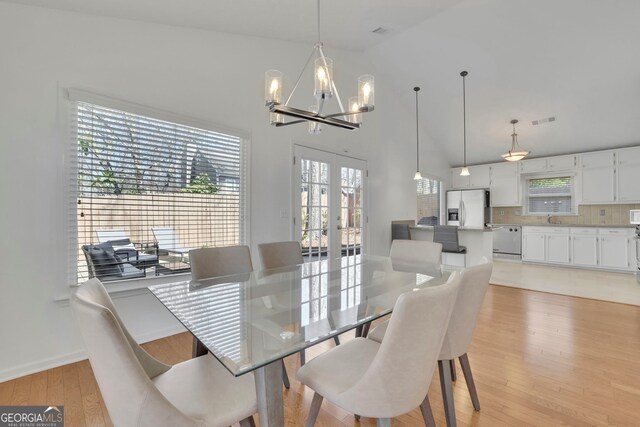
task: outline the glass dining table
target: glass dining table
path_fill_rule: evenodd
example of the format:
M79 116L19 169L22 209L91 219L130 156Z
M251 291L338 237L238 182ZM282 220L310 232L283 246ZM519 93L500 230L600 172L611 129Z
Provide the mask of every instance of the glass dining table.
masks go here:
M345 332L355 329L358 336L373 321L392 312L396 300L402 293L445 283L453 269L447 266L424 264L419 265L402 263L389 258L361 254L315 261L289 267L200 280L150 286L150 290L157 298L194 336L194 357L209 352L236 377L254 371L260 426L284 426L284 412L282 390L282 359Z

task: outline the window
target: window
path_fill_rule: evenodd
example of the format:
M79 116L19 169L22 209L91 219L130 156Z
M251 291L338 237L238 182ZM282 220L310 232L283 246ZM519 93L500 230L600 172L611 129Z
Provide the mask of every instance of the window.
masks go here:
M573 178L569 176L561 177L527 179L527 187L528 213L533 214L568 214L573 212L573 204L572 200L573 190Z
M237 245L245 242L245 204L246 192L245 139L239 135L183 125L74 99L72 121L74 131L72 156L76 161L73 168L71 238L72 268L70 273L72 285L96 276L103 281L139 279L190 271L188 251L193 248Z
M417 181L417 211L418 225L438 225L440 216L440 206L441 182L437 180L428 178Z

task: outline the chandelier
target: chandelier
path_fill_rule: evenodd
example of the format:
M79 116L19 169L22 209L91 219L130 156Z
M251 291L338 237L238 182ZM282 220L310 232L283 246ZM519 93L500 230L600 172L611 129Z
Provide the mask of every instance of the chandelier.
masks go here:
M531 152L522 150L519 145L517 140L517 136L515 128L515 124L519 122L516 118L510 121L513 127L513 132L511 136L512 138L512 145L510 150L506 153L502 154L502 158L507 161L511 161L513 162L521 160L527 156Z
M265 103L270 113L270 124L278 127L307 122L309 126L309 133L316 134L321 133L321 123L349 130L359 129L362 123L362 113L374 111L374 77L370 75L363 75L358 78L358 95L348 99L347 109L343 104L334 81L333 61L324 54L320 33L320 0L317 0L317 23L318 37L313 49L284 104L282 103L283 97L283 74L277 70L268 70L265 74ZM310 63L314 57L314 95L316 102L306 110L289 106L289 103ZM325 101L335 96L340 111L335 113L325 113ZM285 117L293 119L285 122Z

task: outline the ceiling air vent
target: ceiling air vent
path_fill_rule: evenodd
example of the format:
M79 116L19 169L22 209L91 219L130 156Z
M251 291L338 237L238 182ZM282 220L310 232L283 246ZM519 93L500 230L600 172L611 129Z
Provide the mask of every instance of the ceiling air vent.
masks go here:
M556 117L549 117L547 118L541 119L532 121L532 125L534 125L534 126L542 124L556 121Z
M378 27L373 30L372 29L372 33L379 34L383 34L387 32L387 29L382 27Z

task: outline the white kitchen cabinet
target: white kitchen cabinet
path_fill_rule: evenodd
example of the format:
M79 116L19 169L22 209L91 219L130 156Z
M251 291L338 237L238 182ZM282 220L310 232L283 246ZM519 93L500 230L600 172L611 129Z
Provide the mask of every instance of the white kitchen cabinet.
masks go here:
M613 167L615 164L615 151L602 151L598 152L584 153L580 155L581 159L581 164L582 168L605 167Z
M511 163L507 162L505 163L495 164L491 166L491 180L490 185L492 206L496 207L505 206L518 206L520 203L519 193L520 187L520 177L517 163Z
M543 158L541 159L534 159L524 160L520 162L520 172L523 174L538 173L547 171L547 159Z
M626 269L630 268L629 255L629 238L625 236L606 235L604 236L599 236L600 267L604 268L621 269Z
M571 242L572 264L580 266L593 267L598 267L598 235L571 235Z
M604 167L582 168L581 173L581 204L614 203L616 200L615 182L616 172L615 167Z
M547 159L547 170L552 171L558 171L571 170L577 167L577 155L567 155L565 156L561 156L551 157Z
M490 188L490 166L486 165L480 165L478 166L473 166L469 167L470 172L469 181L469 187L474 188Z
M546 240L546 235L541 233L524 233L522 237L523 238L522 251L522 259L526 261L542 262L546 261L546 252L545 254L546 246L545 242Z
M470 176L460 176L460 171L461 173L462 168L452 168L451 171L451 189L464 189L469 187L470 183Z
M640 178L640 148L634 147L635 148L623 149L616 151L617 177L617 201L624 203L631 203L640 202L640 186L638 182Z
M568 233L565 234L550 234L546 235L546 261L550 263L554 263L567 264L571 262L570 241L571 238Z

